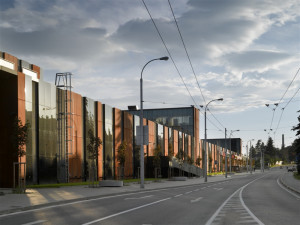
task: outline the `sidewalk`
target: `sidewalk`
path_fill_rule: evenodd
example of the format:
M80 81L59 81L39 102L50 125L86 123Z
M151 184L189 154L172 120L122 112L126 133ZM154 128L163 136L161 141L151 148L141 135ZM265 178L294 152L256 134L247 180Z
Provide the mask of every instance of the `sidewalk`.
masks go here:
M191 185L195 185L204 183L204 178L202 177L200 178L193 178L186 181L173 181L165 180L158 182L145 182L145 188L140 190L140 184L136 183L125 184L125 186L121 187L110 187L90 188L87 186L77 186L54 188L47 188L27 189L25 194L12 194L10 189L0 190L6 194L0 196L0 215L2 214L34 208L36 208L43 205L43 206L52 205L56 203L64 203L73 201L86 199L109 195L130 193L164 188L177 187ZM242 172L241 174L232 175L228 175L228 178L226 178L222 175L208 177L208 183L229 180L235 177L250 175Z
M293 172L286 172L280 179L281 183L287 188L299 194L300 194L300 180L295 179L293 175Z

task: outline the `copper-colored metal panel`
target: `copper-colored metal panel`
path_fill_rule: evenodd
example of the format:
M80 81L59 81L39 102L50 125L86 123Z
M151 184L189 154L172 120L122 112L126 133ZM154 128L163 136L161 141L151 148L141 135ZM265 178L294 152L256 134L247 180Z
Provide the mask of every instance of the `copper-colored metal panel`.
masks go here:
M10 62L14 63L14 69L17 73L18 69L18 59L16 57L9 54L5 52L4 55L4 59Z
M169 131L168 127L164 126L164 150L165 148L164 154L165 152L164 156L168 156L168 145L169 147L168 138L168 131Z
M124 170L125 176L126 178L130 178L133 177L133 135L133 115L127 112L124 112L124 141L126 141L127 145L127 149L125 157L125 166Z
M173 147L174 145L174 155L175 157L178 153L178 131L177 130L173 130L174 134Z
M97 133L99 138L103 141L103 109L102 104L101 102L97 102L97 113L98 111L97 119L98 117L97 126ZM101 145L98 153L98 178L99 180L103 179L103 145Z
M32 70L37 73L37 78L40 79L40 67L36 66L37 65L32 64Z
M114 108L114 132L115 138L114 136L115 154L115 158L114 156L115 164L114 162L115 167L114 172L115 170L115 177L119 176L118 175L118 169L116 168L120 167L119 163L117 159L118 151L117 151L120 145L121 145L122 139L122 113L120 109Z

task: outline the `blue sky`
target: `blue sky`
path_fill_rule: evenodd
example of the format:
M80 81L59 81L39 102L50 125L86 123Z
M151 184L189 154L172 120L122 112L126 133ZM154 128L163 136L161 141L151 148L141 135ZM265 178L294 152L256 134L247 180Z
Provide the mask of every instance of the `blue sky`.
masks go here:
M233 136L243 138L244 144L251 139L266 141L269 135L274 138L276 147L281 147L281 135L284 134L286 146L295 139L295 132L290 130L296 124L300 102L300 75L299 73L285 95L284 94L300 66L300 3L296 0L251 0L247 1L235 0L194 0L170 1L194 69L195 75L191 68L182 44L167 0L144 0L161 34L182 77L194 100L190 96L172 62L158 61L149 64L144 72L144 108L157 108L196 105L204 105L211 100L222 97L225 101L211 103L209 108L213 115L208 112L208 138L223 138L225 126L229 131L239 129ZM42 67L45 81L54 83L55 73L68 71L73 73L74 91L121 109L126 109L128 105L139 104L139 80L142 67L148 61L168 54L153 25L142 1L114 0L1 0L0 13L0 49ZM204 137L203 115L201 113L200 128L200 137ZM283 98L276 108L274 103L278 103ZM295 97L287 105L292 96ZM264 104L270 104L269 109ZM283 106L285 111L281 116ZM199 88L195 76L199 83Z

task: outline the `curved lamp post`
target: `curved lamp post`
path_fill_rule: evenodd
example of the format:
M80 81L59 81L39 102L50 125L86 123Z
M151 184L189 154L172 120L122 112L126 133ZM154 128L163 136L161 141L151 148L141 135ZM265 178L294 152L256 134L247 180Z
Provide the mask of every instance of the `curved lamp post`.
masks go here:
M216 99L212 100L206 104L205 109L205 132L204 147L205 148L204 155L205 153L204 158L204 172L205 182L207 182L207 148L206 144L207 140L207 135L206 120L206 114L207 108L210 103L214 101L223 101L223 98L218 98L220 99Z
M250 152L251 150L251 141L254 141L254 139L251 139L247 141L247 146L246 144L247 152L247 159L246 157L247 160L247 174L249 169L248 168L248 163L249 165L248 161L251 161L250 162L250 172L252 175L252 152L251 155ZM248 144L250 141L250 149L248 148ZM250 160L248 160L249 156L249 153L250 155Z
M143 133L143 80L142 75L145 68L150 62L157 60L162 60L166 61L170 58L166 56L164 57L153 59L147 62L142 69L141 73L140 84L140 106L141 110L140 117L140 154L140 179L141 183L140 184L140 188L144 188L144 152Z

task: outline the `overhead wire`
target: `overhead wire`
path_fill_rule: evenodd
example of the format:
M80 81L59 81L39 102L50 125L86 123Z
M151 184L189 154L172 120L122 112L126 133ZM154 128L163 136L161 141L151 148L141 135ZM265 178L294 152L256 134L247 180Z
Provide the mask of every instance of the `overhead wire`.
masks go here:
M197 104L195 100L192 96L179 70L166 44L156 24L147 6L144 1L145 0L142 0L143 3L148 13L155 28L165 48L175 68L183 83L190 96L195 104L196 107L197 105Z
M288 105L289 105L292 100L296 95L299 92L300 88L299 88L290 99L282 109L280 117L278 121L277 126L274 132L274 138L275 140L275 136L277 132L278 128L282 118L284 111ZM300 69L300 66L297 71L289 85L282 97L279 102L281 101L294 81L296 77L299 73Z
M171 0L168 0L169 5L175 22L180 38L186 53L188 60L194 76L196 81L201 94L204 102L206 106L206 101L202 92L202 90L200 86L192 63L188 52L186 46L181 32L177 21L171 4L170 1Z
M196 75L193 64L192 65L191 59L187 50L187 48L185 42L183 38L182 32L181 32L176 18L171 4L170 0L168 0L168 2L170 7L171 13L172 11L173 18L175 22L180 38L185 51L187 57L192 71L196 81L198 87L202 97L205 104L206 106L206 100L204 96L201 88ZM209 111L210 113L219 124L224 128L225 128L212 112Z

